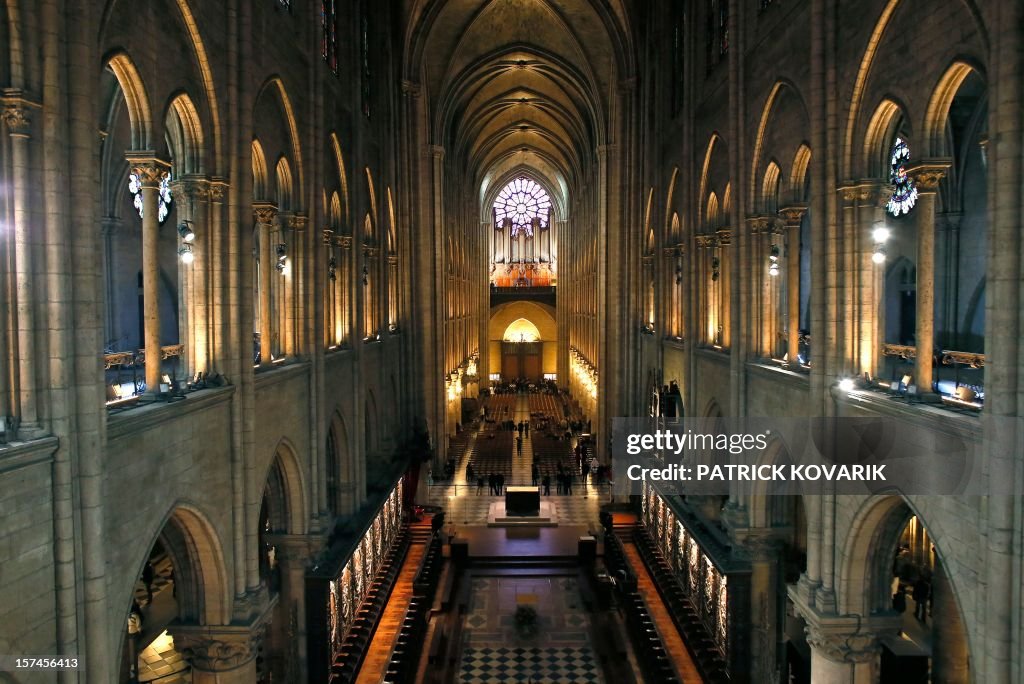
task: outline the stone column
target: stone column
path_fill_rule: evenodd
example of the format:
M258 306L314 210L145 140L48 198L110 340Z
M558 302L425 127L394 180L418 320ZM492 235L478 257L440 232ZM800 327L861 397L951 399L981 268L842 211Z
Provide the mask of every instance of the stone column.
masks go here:
M143 204L142 215L142 251L145 371L147 394L154 394L159 391L162 359L159 300L160 278L159 249L159 225L158 214L160 185L169 172L170 164L157 158L150 152L128 154L131 171L138 177Z
M398 266L398 257L395 253L390 253L386 256L388 267L388 275L387 279L388 291L388 306L387 304L388 316L387 327L389 332L393 334L398 332L399 328L399 289Z
M274 625L276 631L283 633L287 638L279 646L287 649L283 656L285 663L285 681L304 682L308 680L308 675L305 590L305 576L312 557L323 544L323 540L314 536L290 535L273 536L268 541L274 545L277 560L281 568L281 585L279 599L275 612L278 620L287 620L286 624Z
M720 278L716 284L719 288L719 304L721 312L718 325L721 330L720 345L726 349L730 349L733 335L742 333L732 329L732 291L733 287L732 270L740 265L734 263L735 259L734 249L732 249L732 231L728 228L722 228L717 231L719 249L718 250L720 262Z
M933 610L931 617L932 635L932 680L944 684L967 684L971 681L966 631L952 586L940 561L936 559L932 580Z
M122 351L117 344L119 340L117 320L115 322L116 308L114 304L115 298L115 274L117 270L116 247L115 242L123 221L117 217L102 217L101 233L103 240L103 269L104 279L105 319L104 331L107 345L114 341L115 346L114 351Z
M884 288L885 264L875 265L872 257L874 250L874 228L885 226L887 205L892 195L893 187L887 182L873 181L860 186L858 194L858 238L861 279L858 300L860 327L859 354L859 373L868 372L874 377L880 377L884 372L881 353L885 332L885 305Z
M898 615L872 616L840 616L818 612L801 602L798 595L791 592L796 610L806 621L807 642L811 649L811 681L815 684L874 684L878 681L882 639L887 635L897 636L902 617Z
M251 684L258 681L256 659L266 627L265 620L269 614L265 612L259 619L250 624L205 626L184 624L172 626L170 630L176 649L192 667L192 683L197 684Z
M917 165L908 170L916 185L918 192L918 200L913 213L916 219L917 241L916 319L915 340L916 352L914 381L921 395L927 397L932 396L934 344L934 306L935 197L940 181L944 176L949 163L942 160L930 160Z
M209 263L218 265L210 269L211 280L207 293L208 309L211 321L209 346L211 355L210 365L207 371L214 371L222 368L228 355L226 350L229 334L229 321L232 317L226 314L228 301L226 264L231 250L226 249L223 218L224 196L227 185L222 179L212 178L209 185L209 213L207 222L210 250ZM249 341L243 346L248 350L252 348ZM251 358L251 351L245 355L248 363Z
M19 101L5 106L1 116L11 138L12 190L14 231L14 277L15 291L14 302L16 327L14 337L17 343L15 366L18 389L15 410L19 420L18 439L33 439L44 434L38 415L37 352L35 313L35 289L36 275L33 268L34 247L33 232L30 226L29 188L31 184L30 171L30 141L31 124L26 106Z
M276 205L269 203L254 203L253 207L258 237L258 256L259 302L260 368L268 368L272 362L273 328L271 295L272 281L276 259L271 242L270 234L277 217L278 211Z
M341 303L339 313L341 320L341 337L340 344L351 344L351 335L353 315L353 301L352 293L353 289L352 270L352 250L353 240L351 236L341 236L338 240L341 251L339 267L339 278Z
M297 213L288 217L289 239L285 241L289 244L290 269L286 270L285 293L285 335L282 344L282 353L286 356L304 355L311 352L307 332L306 322L309 317L306 305L306 289L310 281L308 276L309 260L306 248L307 240L306 230L309 220L304 214Z
M770 530L756 529L743 539L743 545L751 558L751 584L750 588L752 625L751 662L751 682L780 682L779 663L779 633L777 596L779 555L781 547L780 542L769 534Z
M786 275L787 297L787 354L790 368L799 369L800 290L800 261L801 245L800 241L802 220L807 210L806 205L792 205L779 210L786 229Z
M328 228L322 230L321 238L326 258L323 265L327 272L324 282L324 338L323 343L329 348L339 343L337 310L339 286L338 281L340 270L336 254L334 231Z
M180 338L185 342L186 378L192 378L196 372L208 370L211 321L207 305L207 276L210 263L210 251L212 244L207 216L209 196L208 181L200 176L185 176L172 184L172 191L178 199L178 215L182 222L189 221L196 236L192 244L193 263L189 265L179 263L179 322Z

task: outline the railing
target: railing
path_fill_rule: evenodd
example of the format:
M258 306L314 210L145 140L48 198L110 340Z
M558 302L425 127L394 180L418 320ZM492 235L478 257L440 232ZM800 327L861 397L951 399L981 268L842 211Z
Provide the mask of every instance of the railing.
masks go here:
M940 350L935 355L933 390L940 394L946 403L960 407L979 409L984 405L984 368L986 364L986 356L980 353L951 350ZM882 344L882 355L887 358L886 369L890 379L890 388L898 391L905 390L904 376L912 374L917 354L915 345ZM952 377L948 373L943 373L943 369L951 369Z
M112 408L134 403L140 395L146 392L145 374L146 356L144 348L136 351L113 352L104 354L105 383L107 387L106 405ZM184 352L184 346L181 344L161 346L161 374L171 379L176 378L180 364L180 359Z

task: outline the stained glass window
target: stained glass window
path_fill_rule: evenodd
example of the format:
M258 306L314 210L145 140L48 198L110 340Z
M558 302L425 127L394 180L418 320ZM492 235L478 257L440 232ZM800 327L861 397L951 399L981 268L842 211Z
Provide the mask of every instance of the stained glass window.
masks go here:
M887 209L892 215L897 216L908 213L914 207L918 194L916 187L906 171L906 166L910 159L910 150L906 142L901 138L897 137L893 146L890 158L890 181L893 186L893 194L888 203Z
M334 74L338 74L337 31L336 0L321 0L321 23L322 33L321 50L323 58Z
M511 223L511 235L517 235L522 231L529 237L533 236L535 218L540 228L547 228L551 206L551 201L546 191L537 183L528 177L519 177L512 181L500 191L493 205L495 214L496 227L502 226L507 218Z
M159 188L159 199L158 222L163 223L167 217L172 199L170 187L170 176L165 174ZM133 196L133 203L139 214L141 219L144 213L141 182L137 174L131 173L129 177L128 189Z

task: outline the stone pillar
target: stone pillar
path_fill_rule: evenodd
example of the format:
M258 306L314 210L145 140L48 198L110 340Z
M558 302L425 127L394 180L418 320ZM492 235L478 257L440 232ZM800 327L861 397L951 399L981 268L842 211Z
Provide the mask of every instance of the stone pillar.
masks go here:
M141 188L142 204L142 261L143 283L145 374L147 394L153 394L159 391L162 358L159 301L160 279L159 248L159 225L158 214L160 185L169 172L170 164L155 157L151 152L129 154L128 159L132 171L138 178Z
M259 316L260 348L261 352L260 363L261 368L269 367L272 362L273 330L271 294L272 280L275 269L276 259L271 242L271 231L277 218L278 211L276 205L269 203L255 203L253 207L258 237L258 248Z
M232 317L225 314L228 309L227 269L222 266L228 262L229 254L233 251L226 248L226 232L223 220L224 196L227 185L222 179L213 178L209 184L209 211L207 224L209 236L210 254L208 263L218 265L210 269L211 280L208 290L208 310L210 314L210 348L211 358L209 366L206 370L211 372L222 368L228 356L227 349L229 334L229 321ZM247 350L246 363L251 362L251 342L247 341L243 348Z
M205 626L195 625L172 625L169 630L173 638L176 650L181 653L192 668L192 683L197 684L251 684L258 681L256 659L266 627L264 620L269 614L265 612L261 618L250 624Z
M306 289L310 280L308 273L310 261L306 247L308 238L306 231L309 220L305 214L297 213L288 217L289 240L285 240L289 245L290 268L286 270L285 289L285 338L281 345L283 355L288 356L305 355L311 353L312 349L308 339L306 322L309 318L306 303Z
M787 355L790 368L799 369L800 289L800 256L801 246L800 239L802 220L807 210L806 205L793 205L781 209L779 213L784 223L786 231L786 276L787 298Z
M341 302L339 313L341 320L341 339L339 344L351 344L351 335L353 315L353 304L354 300L352 296L353 289L352 270L352 250L353 240L351 236L342 236L338 239L341 250L339 269L340 296Z
M778 540L766 533L770 530L753 530L742 540L751 560L751 583L750 587L752 626L751 661L751 682L779 682L782 674L778 670L780 659L779 654L778 593L779 554L781 546Z
M807 611L806 607L798 604L796 608L806 621L807 642L811 649L811 681L815 684L875 684L879 679L881 647L880 639L887 634L897 635L901 617L850 617L836 616Z
M17 388L15 412L19 420L18 439L34 439L45 434L39 419L37 376L37 349L35 311L35 289L36 275L33 267L35 242L30 222L29 189L32 183L31 177L30 142L31 124L26 106L21 102L12 102L3 109L2 120L6 124L11 141L12 189L14 248L14 278L15 292L13 304L16 311L14 337L17 344L17 352L14 363Z
M399 296L398 257L394 252L387 255L388 273L387 279L388 291L388 300L387 307L388 313L387 328L389 332L393 334L398 332L399 328Z
M197 176L185 176L172 184L172 191L178 199L178 215L182 222L189 221L196 236L192 244L193 261L191 265L179 263L179 327L181 340L185 343L186 377L191 378L196 372L208 370L211 319L208 311L207 288L212 242L209 229L208 212L209 191L207 179Z
M932 635L932 681L948 684L967 684L971 681L967 637L964 625L952 586L940 561L936 559L934 571L932 578L933 609L931 617Z
M114 343L114 351L124 351L119 346L118 324L115 320L116 308L114 304L116 287L115 286L115 276L117 270L116 246L115 242L122 225L122 220L117 217L102 217L101 233L103 240L103 254L104 296L105 303L104 312L105 319L104 332L107 345Z
M275 620L284 620L285 624L273 625L270 629L287 638L275 642L275 646L286 649L282 655L285 663L285 681L304 682L308 680L308 674L305 591L305 576L312 557L323 544L323 540L314 536L292 535L281 535L267 539L274 546L277 560L280 565L281 586L278 603L274 612Z
M939 184L949 165L946 161L934 160L921 163L908 170L916 185L918 192L918 200L913 213L916 219L917 241L916 319L915 340L916 352L914 381L921 396L932 396L934 344L934 307L935 199Z

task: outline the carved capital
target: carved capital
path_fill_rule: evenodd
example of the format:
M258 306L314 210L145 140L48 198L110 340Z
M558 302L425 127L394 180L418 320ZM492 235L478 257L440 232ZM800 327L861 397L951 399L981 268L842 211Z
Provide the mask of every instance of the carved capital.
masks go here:
M251 661L256 657L259 645L265 630L265 624L261 621L251 626L213 626L183 625L171 628L176 650L181 653L194 669L205 672L223 672L235 669Z
M917 188L919 194L931 194L936 193L940 182L945 176L950 164L949 160L925 160L907 169L907 172L914 182Z
M695 235L695 239L697 247L703 249L709 249L717 246L717 239L716 235L706 234Z
M28 114L27 107L19 102L17 103L9 103L5 105L0 113L0 116L7 127L11 137L20 137L25 138L29 137L31 130L31 120Z
M401 85L401 90L404 96L419 97L421 93L421 86L417 83L407 80L402 80Z
M723 246L727 246L731 244L732 233L731 229L727 227L724 227L716 231L716 235L718 240L718 245Z
M297 232L300 232L305 230L308 224L309 218L304 214L297 213L292 215L288 218L287 224L290 229Z
M807 205L803 204L797 204L784 207L778 210L779 215L786 227L791 229L800 227L804 215L808 209Z
M880 651L879 636L876 632L858 632L836 631L827 626L808 623L805 629L809 645L830 660L837 662L850 663L858 663L869 662L878 656Z
M279 213L276 205L272 203L262 202L253 203L254 220L258 225L271 226L275 223Z
M395 254L388 254L386 258L388 264L393 266L398 264L398 256Z
M182 197L192 200L204 201L210 199L210 184L208 180L201 176L185 176L172 182L171 187L172 193L177 197Z
M214 178L210 180L209 187L210 200L214 202L222 202L228 186L227 182L223 179L219 178Z
M343 248L341 249L349 250L353 247L353 238L350 236L339 236L338 240L338 244Z
M171 167L170 163L157 157L151 152L131 152L126 157L132 173L137 176L142 188L158 189L164 178L168 176Z
M331 229L322 229L322 243L329 246L334 244L334 231Z
M379 253L379 248L363 245L363 253L365 257L372 259L377 257Z

